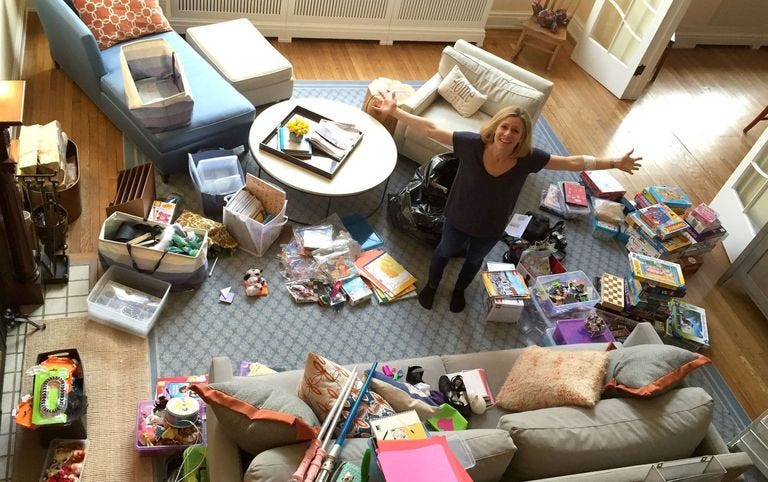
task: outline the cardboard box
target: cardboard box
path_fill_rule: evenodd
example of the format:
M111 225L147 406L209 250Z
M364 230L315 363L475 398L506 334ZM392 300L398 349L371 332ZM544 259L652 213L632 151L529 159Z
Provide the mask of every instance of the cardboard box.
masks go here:
M515 299L506 299L491 296L486 289L483 302L487 321L518 323L524 308L524 301ZM515 264L509 263L500 263L488 262L486 266L486 271L507 271L516 269Z

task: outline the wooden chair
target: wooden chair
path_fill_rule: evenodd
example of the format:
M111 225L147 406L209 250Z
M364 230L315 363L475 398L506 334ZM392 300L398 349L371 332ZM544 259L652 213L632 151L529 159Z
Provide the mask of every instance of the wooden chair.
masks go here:
M766 108L759 114L743 129L743 133L745 134L760 121L764 120L768 120L768 106L766 106Z
M539 26L534 15L524 23L521 35L514 49L511 59L513 63L525 45L551 54L545 70L550 70L559 51L562 45L567 40L567 29L563 26L559 27L556 32L552 32L550 29Z

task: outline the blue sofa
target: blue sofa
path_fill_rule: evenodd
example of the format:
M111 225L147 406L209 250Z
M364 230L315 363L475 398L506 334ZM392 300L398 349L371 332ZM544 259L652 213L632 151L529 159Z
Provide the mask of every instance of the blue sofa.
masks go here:
M256 113L253 105L232 86L175 32L155 34L141 38L163 38L170 44L179 57L185 71L194 102L191 124L185 127L165 132L152 132L141 126L129 110L126 102L119 58L121 43L102 51L98 48L95 38L73 10L63 0L33 0L49 42L51 55L57 66L63 69L107 116L154 164L165 180L172 173L187 170L187 154L208 147L221 147L232 148L246 144L249 130Z

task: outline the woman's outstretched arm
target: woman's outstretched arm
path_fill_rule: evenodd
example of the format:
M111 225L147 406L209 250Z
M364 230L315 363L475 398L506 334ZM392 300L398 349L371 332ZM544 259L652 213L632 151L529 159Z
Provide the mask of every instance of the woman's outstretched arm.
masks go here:
M616 168L631 174L640 169L642 157L638 156L632 156L634 148L621 157L611 158L596 158L592 156L584 155L563 156L551 155L550 159L545 168L555 170L579 171L586 170L600 170Z
M395 92L377 94L372 103L373 110L385 116L391 116L422 134L439 142L450 146L453 142L453 132L440 126L428 119L405 112L397 106Z

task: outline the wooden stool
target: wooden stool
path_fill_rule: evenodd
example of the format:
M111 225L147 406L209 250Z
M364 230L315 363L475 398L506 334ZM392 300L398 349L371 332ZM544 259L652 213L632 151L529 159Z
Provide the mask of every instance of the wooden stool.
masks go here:
M414 88L408 84L404 84L399 81L383 77L379 77L369 84L366 93L361 109L377 120L393 135L398 121L393 117L383 118L380 114L373 110L372 103L374 96L380 92L386 93L391 92L395 92L398 107L414 93Z
M745 134L760 121L764 120L768 120L768 106L766 106L766 108L756 117L743 129L743 133Z
M551 54L547 65L546 70L549 71L563 43L567 38L567 28L561 25L556 32L552 32L550 29L539 26L534 15L524 23L521 36L515 46L511 59L514 62L516 58L525 45Z

